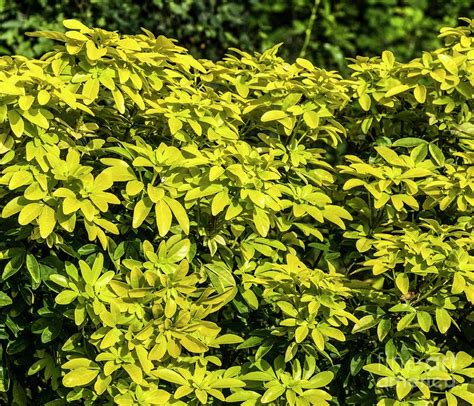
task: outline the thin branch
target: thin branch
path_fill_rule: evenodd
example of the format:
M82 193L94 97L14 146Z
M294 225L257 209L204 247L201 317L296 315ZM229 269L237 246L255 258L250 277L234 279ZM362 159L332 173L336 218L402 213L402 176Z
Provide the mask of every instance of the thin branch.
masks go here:
M317 13L318 8L320 4L320 0L315 0L314 4L312 8L311 13L305 33L305 39L301 50L299 55L300 57L304 57L306 53L306 51L310 41L313 28Z

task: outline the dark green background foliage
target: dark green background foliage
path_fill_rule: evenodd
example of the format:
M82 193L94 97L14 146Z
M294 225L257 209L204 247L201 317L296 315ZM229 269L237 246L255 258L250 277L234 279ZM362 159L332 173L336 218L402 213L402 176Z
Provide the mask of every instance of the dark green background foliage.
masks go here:
M232 47L252 51L261 51L279 42L285 42L280 54L288 60L294 60L304 46L305 36L314 8L315 18L305 56L325 68L340 68L345 65L344 58L360 55L378 55L382 49L392 50L398 58L405 61L418 56L421 50L436 49L440 44L435 34L441 26L454 26L458 16L470 15L472 0L409 0L405 1L387 0L242 0L184 0L180 1L154 0L135 1L131 0L90 1L78 0L24 0L20 1L0 0L0 53L7 54L16 53L28 56L38 56L52 47L53 42L43 39L37 42L25 37L23 32L33 30L62 29L61 22L64 18L78 18L89 25L131 34L138 32L140 27L145 27L155 33L178 39L195 56L217 59L222 57L227 48Z

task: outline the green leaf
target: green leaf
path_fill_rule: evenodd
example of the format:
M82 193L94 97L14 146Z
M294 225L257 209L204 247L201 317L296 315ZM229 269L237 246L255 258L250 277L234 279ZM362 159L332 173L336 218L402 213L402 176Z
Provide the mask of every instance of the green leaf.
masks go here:
M409 148L418 146L418 145L426 143L423 139L411 137L405 137L407 138L402 138L395 141L392 145L394 147L405 147Z
M383 341L384 339L390 331L391 330L391 326L392 324L390 319L382 319L378 325L377 330L377 334L379 341Z
M429 143L429 149L431 156L434 160L437 165L439 166L443 166L445 161L445 158L440 148L434 144Z
M35 288L37 288L41 282L41 277L40 268L38 263L36 259L32 254L28 253L26 255L26 263L27 269L30 274L33 284L31 285Z
M374 364L369 364L364 366L363 369L368 372L372 373L376 375L384 376L389 377L395 377L395 375L393 371L384 365L379 363L372 363Z
M0 307L4 307L12 304L13 302L11 298L5 293L0 291Z
M1 278L4 281L11 277L19 271L23 265L24 261L24 255L19 255L15 256L5 265Z

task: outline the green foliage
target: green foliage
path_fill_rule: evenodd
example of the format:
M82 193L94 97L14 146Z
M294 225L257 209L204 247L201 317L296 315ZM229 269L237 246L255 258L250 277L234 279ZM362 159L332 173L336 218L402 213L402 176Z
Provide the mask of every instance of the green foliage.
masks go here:
M195 58L167 38L150 33L127 35L91 28L76 20L64 20L65 32L45 31L29 34L61 43L38 60L19 56L0 58L0 285L1 400L10 405L42 404L195 405L203 404L282 405L376 404L381 405L473 404L474 219L474 136L473 100L474 90L474 22L465 18L464 26L441 30L446 46L407 63L399 63L389 50L378 57L353 59L350 78L317 68L307 59L299 58L292 65L276 55L278 47L253 55L237 50L218 62Z
M128 0L87 1L59 0L0 0L0 54L16 53L30 57L37 57L52 49L54 42L44 38L36 42L24 36L24 31L39 30L61 30L63 18L76 18L91 26L132 34L137 32L143 27L155 33L178 39L192 54L215 60L221 58L229 47L261 52L277 43L285 42L281 55L292 62L299 56L307 57L317 65L332 69L346 69L346 58L358 55L378 55L380 50L387 49L393 51L399 60L407 61L418 56L424 50L433 50L442 45L435 35L441 26L456 25L458 17L472 13L472 0L408 0L404 1L388 0L263 0L143 0L139 2Z

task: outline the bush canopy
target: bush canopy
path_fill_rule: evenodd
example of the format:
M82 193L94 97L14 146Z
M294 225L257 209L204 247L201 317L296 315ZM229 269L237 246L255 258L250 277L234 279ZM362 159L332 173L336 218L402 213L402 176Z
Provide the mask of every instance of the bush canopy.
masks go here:
M350 60L350 77L318 68L305 58L289 63L277 56L278 46L253 55L236 49L218 62L195 58L171 40L145 30L137 36L89 28L77 20L64 20L65 32L46 31L29 34L60 43L38 60L20 56L0 57L0 345L0 398L9 405L197 405L201 404L282 405L473 405L474 201L474 21L464 18L462 26L440 30L445 46L404 64L397 61L392 52Z

